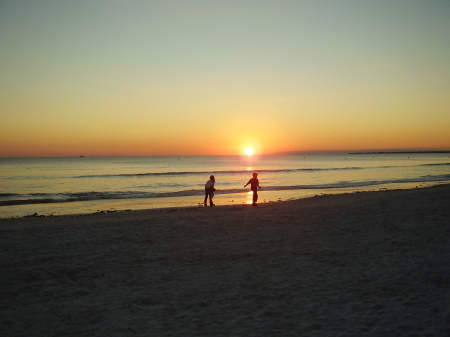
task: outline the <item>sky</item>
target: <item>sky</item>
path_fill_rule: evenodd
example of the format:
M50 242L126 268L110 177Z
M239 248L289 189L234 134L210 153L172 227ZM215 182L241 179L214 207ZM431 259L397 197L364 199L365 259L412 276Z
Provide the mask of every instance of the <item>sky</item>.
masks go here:
M273 0L204 0L38 0L0 0L0 157L198 155L230 155L243 153L250 146L259 154L294 151L399 149L450 150L450 0Z

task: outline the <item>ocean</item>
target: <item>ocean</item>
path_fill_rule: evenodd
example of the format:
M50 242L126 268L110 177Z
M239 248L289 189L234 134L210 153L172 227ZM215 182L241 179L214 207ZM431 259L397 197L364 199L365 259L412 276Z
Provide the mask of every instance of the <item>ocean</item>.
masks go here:
M389 189L422 187L443 182L450 182L450 155L446 153L371 153L361 154L339 153L317 153L298 155L242 156L139 157L87 158L28 158L0 159L0 218L33 215L47 215L78 214L127 210L189 206L195 207L203 205L204 185L212 174L216 179L216 190L214 199L215 205L234 205L251 203L252 197L248 187L243 187L251 177L253 172L257 172L261 187L259 194L259 203L272 202L309 197L324 194Z

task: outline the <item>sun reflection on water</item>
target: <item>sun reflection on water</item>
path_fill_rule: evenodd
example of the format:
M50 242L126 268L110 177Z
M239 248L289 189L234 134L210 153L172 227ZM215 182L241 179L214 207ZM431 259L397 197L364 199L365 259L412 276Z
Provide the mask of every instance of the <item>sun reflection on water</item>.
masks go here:
M246 196L246 200L247 199L245 203L248 204L253 204L253 191L248 191Z

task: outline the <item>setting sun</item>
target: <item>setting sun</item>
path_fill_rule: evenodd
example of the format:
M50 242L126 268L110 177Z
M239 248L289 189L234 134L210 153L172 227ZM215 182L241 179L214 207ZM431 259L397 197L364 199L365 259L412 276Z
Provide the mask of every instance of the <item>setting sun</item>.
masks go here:
M253 148L248 147L248 148L245 149L245 154L249 156L250 156L254 154L254 152Z

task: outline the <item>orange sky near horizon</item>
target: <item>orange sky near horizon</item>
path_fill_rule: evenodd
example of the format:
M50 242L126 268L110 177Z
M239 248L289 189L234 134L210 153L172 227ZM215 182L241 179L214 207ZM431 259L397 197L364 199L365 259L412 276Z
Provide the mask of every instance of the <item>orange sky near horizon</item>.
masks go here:
M398 2L384 1L369 3L351 0L339 4L333 0L263 1L258 8L239 1L140 2L87 0L65 2L25 0L21 2L3 2L0 6L0 146L0 157L203 155L242 155L247 147L254 147L256 155L295 151L411 149L422 150L450 150L450 36L449 3L411 0L406 8Z

